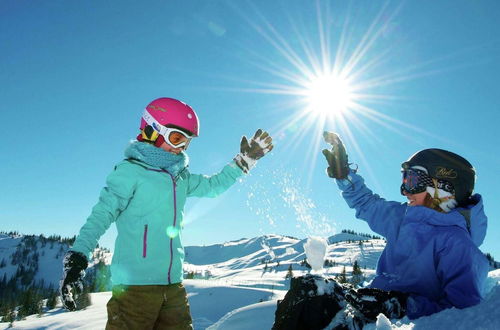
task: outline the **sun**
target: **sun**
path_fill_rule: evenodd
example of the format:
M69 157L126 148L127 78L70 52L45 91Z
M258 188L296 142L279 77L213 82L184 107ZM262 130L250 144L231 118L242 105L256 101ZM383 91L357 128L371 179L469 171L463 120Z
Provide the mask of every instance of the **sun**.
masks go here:
M305 101L307 105L307 110L315 114L323 116L334 116L342 113L348 110L353 103L355 98L352 87L347 79L334 74L322 74L313 77L305 85Z

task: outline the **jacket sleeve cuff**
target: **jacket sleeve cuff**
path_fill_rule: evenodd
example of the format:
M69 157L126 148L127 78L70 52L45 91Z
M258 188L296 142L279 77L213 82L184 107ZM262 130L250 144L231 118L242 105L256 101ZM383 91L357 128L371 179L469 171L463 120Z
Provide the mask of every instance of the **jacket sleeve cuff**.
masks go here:
M238 172L238 176L243 176L241 175L249 173L248 171L246 172L239 166L236 160L237 159L233 159L228 165L234 169Z
M336 182L340 190L344 191L352 189L357 183L363 183L363 181L362 177L357 174L356 173L353 169L350 169L349 173L346 179L336 179Z

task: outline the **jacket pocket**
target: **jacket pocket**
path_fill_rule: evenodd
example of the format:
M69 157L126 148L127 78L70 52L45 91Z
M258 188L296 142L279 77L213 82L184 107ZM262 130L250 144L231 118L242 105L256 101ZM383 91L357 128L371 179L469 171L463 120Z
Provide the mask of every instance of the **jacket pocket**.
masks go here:
M143 258L146 258L147 254L147 247L148 229L148 225L146 224L144 225L143 242L143 252L142 254Z

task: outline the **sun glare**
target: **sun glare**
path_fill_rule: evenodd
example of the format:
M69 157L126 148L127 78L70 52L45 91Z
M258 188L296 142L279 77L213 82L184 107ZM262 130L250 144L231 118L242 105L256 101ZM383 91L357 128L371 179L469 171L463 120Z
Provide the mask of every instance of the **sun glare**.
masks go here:
M347 110L353 101L353 95L352 88L349 84L348 80L331 74L314 77L305 87L306 91L305 93L308 110L312 112L323 116L327 116L339 114Z
M237 89L253 93L274 94L284 96L277 99L277 110L286 112L286 116L271 131L275 130L282 141L286 141L288 147L304 152L301 142L306 141L309 146L304 160L313 169L315 164L309 164L311 159L317 160L317 153L324 145L322 135L325 130L338 132L362 155L361 151L356 141L359 135L367 136L371 140L379 140L378 133L368 124L373 123L375 127L382 126L405 137L411 138L406 131L410 129L425 134L429 133L408 123L399 120L372 107L390 103L397 99L388 87L421 75L419 71L423 66L413 66L396 69L389 65L392 54L398 54L399 43L392 42L391 32L397 24L393 22L401 6L389 6L387 2L373 13L373 20L358 20L358 15L347 8L345 14L334 12L330 5L331 1L315 1L316 7L315 16L310 16L313 12L298 11L296 16L288 13L289 24L281 31L281 25L262 15L250 15L246 12L241 11L242 16L271 47L271 52L256 50L253 43L244 48L247 53L255 55L251 64L269 75L269 79L249 81L251 88ZM308 176L311 181L312 171Z

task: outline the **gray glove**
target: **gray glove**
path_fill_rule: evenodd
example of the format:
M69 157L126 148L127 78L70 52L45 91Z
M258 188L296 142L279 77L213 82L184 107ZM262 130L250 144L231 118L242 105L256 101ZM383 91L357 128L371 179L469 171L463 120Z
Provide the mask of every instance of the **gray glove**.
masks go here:
M345 297L348 302L368 319L373 320L381 313L385 315L389 318L401 318L406 315L407 300L410 294L398 291L386 291L374 288L362 288L357 290L351 289L345 293Z
M246 137L247 136L243 136L240 145L240 152L234 159L237 165L246 173L249 173L250 169L254 167L258 159L262 158L264 155L273 149L272 139L267 132L260 129L258 129L253 137L249 142Z
M337 179L343 179L347 178L349 172L348 157L345 148L341 139L336 133L330 132L325 131L323 135L325 141L333 146L331 150L325 149L322 152L328 162L327 173L329 177Z

